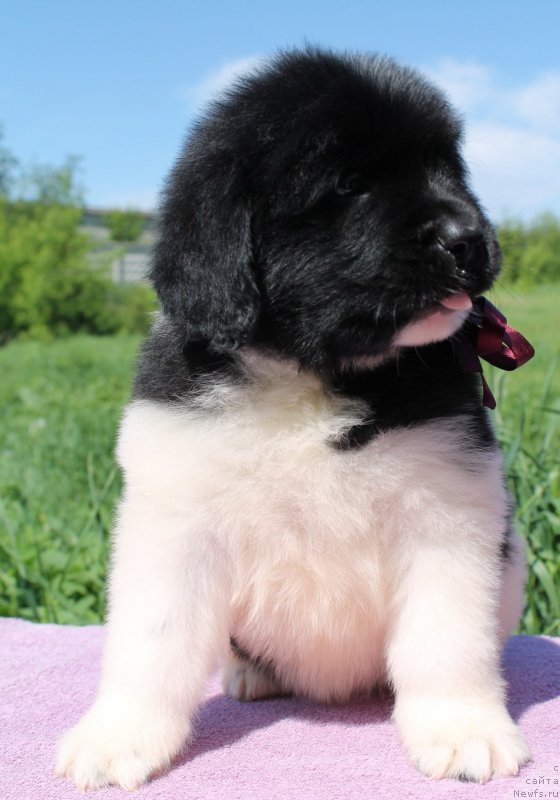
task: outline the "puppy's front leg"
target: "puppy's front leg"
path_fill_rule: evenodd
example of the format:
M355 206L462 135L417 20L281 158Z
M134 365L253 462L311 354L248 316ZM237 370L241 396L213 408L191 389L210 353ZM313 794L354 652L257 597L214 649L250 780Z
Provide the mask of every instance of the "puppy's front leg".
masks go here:
M110 587L110 609L101 683L93 706L78 724L64 736L59 746L57 775L71 777L82 790L114 784L130 789L137 787L153 773L167 766L189 736L191 719L199 704L218 648L228 644L229 571L225 551L216 532L204 528L202 520L196 521L139 493L129 492L121 507L117 526Z
M499 672L500 640L497 621L501 571L496 534L504 520L499 513L470 524L467 510L444 508L440 505L432 519L416 519L415 541L405 570L397 600L396 618L389 646L389 668L396 692L394 717L411 759L422 772L432 778L451 777L483 782L495 776L514 774L531 757L523 734L510 718L505 706L503 682Z

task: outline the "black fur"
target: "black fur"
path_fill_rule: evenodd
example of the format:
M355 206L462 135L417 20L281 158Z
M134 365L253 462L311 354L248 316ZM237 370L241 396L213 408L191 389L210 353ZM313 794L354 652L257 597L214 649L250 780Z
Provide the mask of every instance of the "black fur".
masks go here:
M241 381L234 352L244 344L299 361L303 369L315 370L333 392L366 400L371 411L364 423L334 445L342 450L367 443L380 429L463 413L471 416L472 447L495 444L481 407L479 378L462 374L451 342L401 352L376 368L352 373L343 366L358 358L386 354L394 332L451 292L465 291L474 297L489 288L500 269L500 256L493 229L468 186L460 150L462 126L443 94L414 72L384 58L342 55L312 49L284 53L239 82L211 107L190 136L169 179L163 199L160 236L150 272L167 318L155 328L139 366L134 396L187 402L191 390L200 391L200 377L210 373Z
M511 563L515 561L516 553L513 545L515 532L514 523L514 506L510 497L507 513L505 521L504 535L500 547L500 556L503 564Z
M229 353L217 353L209 350L206 344L200 341L185 342L184 329L167 318L163 318L154 327L149 338L144 344L137 368L133 392L135 399L147 399L156 401L183 402L200 394L208 384L208 379L215 376L222 380L239 382L243 381L243 374L234 358Z
M407 426L436 418L452 417L459 414L470 417L472 423L465 428L465 447L470 450L476 449L480 450L495 446L495 437L481 402L479 375L465 374L456 358L453 339L420 348L408 348L401 353L397 360L391 360L371 371L340 375L334 385L335 390L344 395L367 401L371 413L363 424L352 429L340 440L332 444L342 450L350 449L367 444L376 434L398 426Z

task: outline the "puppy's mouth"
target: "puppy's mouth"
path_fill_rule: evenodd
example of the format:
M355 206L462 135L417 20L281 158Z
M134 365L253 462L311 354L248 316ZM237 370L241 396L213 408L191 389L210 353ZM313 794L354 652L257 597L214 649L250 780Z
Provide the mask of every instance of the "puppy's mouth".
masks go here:
M419 346L447 339L460 329L472 309L473 304L470 296L465 292L457 292L444 297L433 306L421 312L409 323L400 330L393 339L392 344L398 347Z

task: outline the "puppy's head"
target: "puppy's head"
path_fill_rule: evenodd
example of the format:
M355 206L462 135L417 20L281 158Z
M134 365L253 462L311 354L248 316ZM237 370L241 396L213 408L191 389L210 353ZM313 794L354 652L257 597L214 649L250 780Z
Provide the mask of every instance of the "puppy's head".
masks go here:
M314 50L284 54L239 83L213 105L195 129L170 176L163 200L161 234L154 255L152 277L165 311L184 329L186 342L197 342L219 353L247 344L265 347L315 368L369 365L404 347L445 339L459 329L469 312L471 298L488 289L499 271L500 256L493 229L470 190L460 152L462 126L443 95L414 72L384 58L339 56Z

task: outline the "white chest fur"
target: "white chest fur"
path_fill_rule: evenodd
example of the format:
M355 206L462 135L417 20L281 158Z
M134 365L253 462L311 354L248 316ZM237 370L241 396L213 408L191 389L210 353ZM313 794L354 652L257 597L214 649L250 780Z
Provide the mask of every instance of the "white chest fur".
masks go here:
M232 580L229 628L243 649L273 664L285 687L322 699L342 699L355 691L371 688L385 673L386 638L398 607L417 548L447 550L455 560L475 548L495 553L504 527L497 522L506 507L497 453L478 455L468 450L468 437L461 418L389 431L357 451L339 452L328 440L360 419L360 409L328 394L317 378L299 373L290 365L250 357L251 382L245 386L221 385L201 397L197 407L136 401L128 409L122 427L118 453L129 488L159 498L162 506L198 527L201 538L207 530L217 531L230 560ZM494 540L487 539L489 517L497 531ZM158 547L157 530L152 545Z

